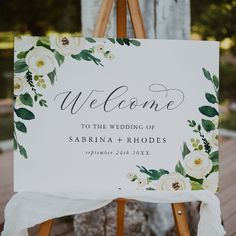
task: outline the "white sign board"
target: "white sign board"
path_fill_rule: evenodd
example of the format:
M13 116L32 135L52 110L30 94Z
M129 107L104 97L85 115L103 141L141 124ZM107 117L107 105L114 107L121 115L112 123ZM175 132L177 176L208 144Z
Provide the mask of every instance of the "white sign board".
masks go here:
M84 191L91 190L95 191L104 189L112 191L119 189L133 190L164 190L177 191L207 189L216 192L218 188L218 96L219 86L218 73L219 51L217 42L162 40L71 38L64 35L53 37L19 37L15 39L14 89L15 105L14 114L15 129L14 136L15 156L14 181L15 191L55 192L74 192L79 189Z

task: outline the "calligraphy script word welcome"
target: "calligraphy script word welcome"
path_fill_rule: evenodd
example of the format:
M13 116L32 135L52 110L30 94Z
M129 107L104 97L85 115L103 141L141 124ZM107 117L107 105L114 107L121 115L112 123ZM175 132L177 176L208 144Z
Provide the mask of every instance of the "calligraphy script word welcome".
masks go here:
M118 87L113 90L109 93L104 90L98 90L94 89L90 92L84 96L84 92L80 91L78 94L74 95L72 91L62 92L55 96L54 101L60 98L62 98L60 105L60 109L63 110L69 109L71 114L75 114L79 112L82 108L87 107L91 109L96 109L100 107L106 112L111 112L116 109L122 110L125 109L133 110L137 108L147 109L151 109L157 112L164 109L169 110L173 110L179 107L183 103L184 99L184 94L181 90L177 89L168 89L165 85L161 84L152 84L147 88L153 98L149 99L141 99L142 94L140 94L140 97L132 96L127 99L127 97L129 94L129 90L128 86L124 85ZM96 97L105 94L101 100Z

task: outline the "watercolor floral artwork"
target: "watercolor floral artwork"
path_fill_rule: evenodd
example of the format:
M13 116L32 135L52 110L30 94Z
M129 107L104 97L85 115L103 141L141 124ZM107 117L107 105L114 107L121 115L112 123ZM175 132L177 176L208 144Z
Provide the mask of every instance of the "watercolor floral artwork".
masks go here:
M218 147L218 105L219 101L218 54L219 44L215 42L118 38L90 38L76 37L66 34L60 34L47 37L39 37L23 36L15 38L14 59L14 192L73 192L79 189L87 196L95 190L114 191L140 191L144 194L157 191L194 191L203 190L218 191L219 158Z
M202 116L202 120L187 120L186 124L192 129L193 135L191 139L183 143L182 150L182 158L176 165L174 171L171 171L163 169L148 169L143 166L136 166L142 175L142 177L136 172L129 172L126 177L132 182L136 183L139 188L150 190L177 191L204 190L208 190L214 192L214 193L218 191L218 180L219 162L218 141L219 137L218 132L218 118L219 114L216 108L219 101L219 79L203 67L203 77L208 80L208 82L212 84L213 93L205 92L205 97L207 105L200 106L198 110Z
M103 60L112 60L116 57L109 48L109 44L117 44L121 46L139 46L142 44L137 40L125 38L121 39L117 38L100 39L96 38L88 38L70 37L66 35L57 35L59 36L43 37L19 37L15 38L15 48L14 77L14 112L15 116L14 127L14 149L20 152L21 156L25 158L29 158L26 149L19 139L17 135L18 132L27 134L27 123L37 118L32 110L33 106L39 106L46 109L48 106L47 101L44 97L44 90L49 86L54 86L57 79L57 71L69 57L75 60L79 63L82 61L92 63L96 66L103 66Z

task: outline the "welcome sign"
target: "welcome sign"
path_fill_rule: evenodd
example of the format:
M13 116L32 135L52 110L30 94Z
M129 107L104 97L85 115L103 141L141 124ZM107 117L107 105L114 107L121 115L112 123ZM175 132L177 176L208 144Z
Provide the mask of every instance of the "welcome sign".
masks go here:
M218 66L219 57L218 43L197 41L118 39L80 38L61 35L53 37L19 37L15 38L14 91L15 104L14 109L14 162L14 179L15 191L60 192L73 192L79 190L130 190L185 191L206 189L216 192L218 188L218 171L219 167L218 152L218 109L219 93Z

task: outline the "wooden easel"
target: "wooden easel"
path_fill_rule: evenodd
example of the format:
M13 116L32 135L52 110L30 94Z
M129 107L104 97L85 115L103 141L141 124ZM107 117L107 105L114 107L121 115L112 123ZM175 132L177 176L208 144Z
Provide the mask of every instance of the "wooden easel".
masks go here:
M127 32L127 4L128 2L128 7L134 32L136 38L146 38L146 34L143 21L139 3L139 0L116 0L117 14L117 38L126 38ZM179 236L190 236L189 228L186 215L185 207L184 203L173 203L172 208L177 232ZM94 33L94 37L104 37L112 8L113 4L113 0L103 0L98 18L95 29ZM125 207L126 199L120 199L122 198L116 200L117 204L117 236L124 236L124 225ZM49 236L53 225L53 220L49 220L42 223L40 226L39 236Z

